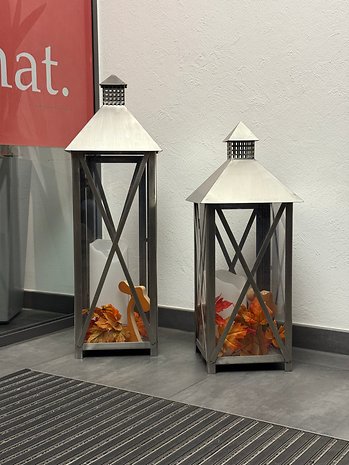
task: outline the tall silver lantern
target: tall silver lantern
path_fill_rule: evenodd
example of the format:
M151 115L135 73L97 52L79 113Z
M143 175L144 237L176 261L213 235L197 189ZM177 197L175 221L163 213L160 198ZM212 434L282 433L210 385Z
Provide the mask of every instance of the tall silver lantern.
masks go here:
M113 74L101 84L103 92L103 105L88 122L66 149L71 153L72 163L74 233L74 260L75 292L74 310L75 318L75 346L77 358L82 358L85 352L91 350L112 350L149 349L150 355L156 355L158 343L157 273L156 154L162 150L125 106L125 90L127 85ZM118 180L129 163L133 173L120 214L115 214L100 174L101 164L118 165L112 184L118 186ZM136 271L131 276L128 249L123 245L125 224L131 209L136 212L136 247L132 247L135 252ZM94 204L104 223L107 239L95 239L90 231L91 217L95 213Z
M241 121L224 141L227 145L227 160L197 189L186 199L194 203L195 231L195 301L196 347L206 362L208 373L215 373L217 365L227 365L249 363L281 362L287 372L292 369L292 257L293 203L303 201L290 191L259 163L254 159L255 143L258 139ZM216 255L216 239L220 249Z

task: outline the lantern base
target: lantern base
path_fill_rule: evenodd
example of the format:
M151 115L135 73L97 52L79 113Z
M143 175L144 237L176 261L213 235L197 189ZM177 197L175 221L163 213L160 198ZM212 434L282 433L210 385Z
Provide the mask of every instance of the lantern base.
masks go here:
M156 344L152 345L151 344L150 351L150 355L153 356L157 356L158 354L158 345Z
M264 363L271 364L275 363L280 364L284 364L284 369L287 373L292 371L292 361L285 361L284 357L281 353L277 354L258 355L244 356L230 356L218 357L215 362L208 362L204 349L201 344L197 338L196 343L196 352L198 352L206 362L207 370L207 374L215 374L217 366L222 365L232 365L257 364Z
M263 355L241 356L229 356L219 357L216 361L216 365L230 365L243 364L266 363L285 363L284 357L280 354L271 354L269 355Z
M287 372L291 372L293 368L292 361L288 362L285 362L285 371Z
M75 359L83 359L83 350L81 348L77 348L76 346L75 353Z
M84 343L82 349L84 351L98 351L103 350L101 351L116 350L132 350L147 349L151 350L151 344L147 340L143 342L118 342L112 343L114 342L108 343Z

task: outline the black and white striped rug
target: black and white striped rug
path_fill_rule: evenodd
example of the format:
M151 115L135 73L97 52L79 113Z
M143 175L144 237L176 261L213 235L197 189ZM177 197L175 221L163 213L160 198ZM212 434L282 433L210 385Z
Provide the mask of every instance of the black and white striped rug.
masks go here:
M349 442L289 428L123 390L28 370L23 370L0 379L0 465L7 465L112 465L172 465L221 465L225 464L244 465L349 465Z

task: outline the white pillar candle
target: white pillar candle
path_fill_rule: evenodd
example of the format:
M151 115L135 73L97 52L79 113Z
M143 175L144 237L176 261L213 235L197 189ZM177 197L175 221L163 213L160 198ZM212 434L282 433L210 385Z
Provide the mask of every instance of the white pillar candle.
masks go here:
M98 307L108 304L111 304L119 310L122 316L121 322L125 324L127 323L127 314L128 296L120 292L118 288L119 282L126 279L117 256L114 253L114 256L101 292L97 304ZM92 301L110 251L112 246L111 240L103 239L98 239L90 244L90 301ZM128 248L121 246L121 252L128 268Z
M220 296L224 299L233 303L233 305L219 314L224 318L226 318L231 314L235 304L239 297L244 286L246 282L246 277L239 275L233 273L227 270L216 270L216 297ZM242 304L246 304L246 299L245 295Z

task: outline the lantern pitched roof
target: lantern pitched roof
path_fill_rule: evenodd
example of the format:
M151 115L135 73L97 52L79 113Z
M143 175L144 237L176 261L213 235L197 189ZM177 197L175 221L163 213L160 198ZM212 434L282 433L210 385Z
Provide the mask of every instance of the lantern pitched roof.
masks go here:
M194 203L213 204L229 204L270 203L288 203L303 202L300 198L286 187L274 176L258 162L253 159L240 160L234 159L230 159L223 164L186 199Z
M111 75L102 82L100 84L101 87L106 86L123 86L127 87L127 84L115 75Z
M189 196L187 200L195 203L210 204L247 204L270 203L290 203L301 202L303 200L285 186L273 175L257 161L254 158L254 141L258 140L248 128L243 123L239 123L225 140L228 144L228 159ZM253 146L253 150L245 145L249 140ZM231 149L232 143L237 143L238 145ZM245 140L240 138L245 136Z
M224 140L223 142L234 141L257 141L259 140L244 123L240 121L236 126L228 135Z
M103 105L93 116L64 150L71 152L94 152L98 153L113 152L121 152L125 154L129 152L158 152L162 150L127 108L124 104L124 94L119 94L125 90L120 90L121 85L124 89L127 85L113 74L100 85L103 89Z
M109 105L103 105L88 122L67 147L65 150L70 152L74 151L85 152L93 151L102 153L105 152L157 152L162 150L131 113L124 105L115 106Z

